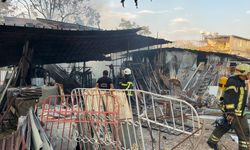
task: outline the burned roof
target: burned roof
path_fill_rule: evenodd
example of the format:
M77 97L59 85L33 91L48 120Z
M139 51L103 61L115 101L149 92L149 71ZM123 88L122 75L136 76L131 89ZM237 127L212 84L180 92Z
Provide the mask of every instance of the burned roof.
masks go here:
M4 24L12 26L12 25L17 26L35 27L45 28L52 29L50 28L55 29L72 30L80 30L84 31L89 30L101 30L101 29L88 26L86 26L78 24L63 22L52 20L45 19L41 18L33 19L20 18L12 17L4 17Z
M105 55L111 53L140 48L153 45L167 43L168 41L161 39L157 39L136 34L141 29L115 30L89 30L85 31L73 30L56 29L40 28L36 27L0 25L0 66L14 65L18 63L22 55L22 50L24 45L26 41L29 41L29 47L33 49L33 63L36 64L67 63L95 60L106 60Z
M221 57L226 57L231 58L235 60L246 61L250 60L249 59L242 57L236 55L223 53L219 52L210 52L195 50L180 48L176 48L172 47L174 48L162 48L154 49L139 51L135 51L130 53L130 55L147 56L153 56L160 51L176 51L176 52L180 51L184 51L192 53L199 55L213 55Z

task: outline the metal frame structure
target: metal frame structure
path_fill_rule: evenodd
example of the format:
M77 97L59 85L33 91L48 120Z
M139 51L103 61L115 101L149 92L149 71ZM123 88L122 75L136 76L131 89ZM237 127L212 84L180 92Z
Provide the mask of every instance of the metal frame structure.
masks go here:
M117 89L107 90L83 88L73 89L70 96L52 96L42 102L42 107L38 113L46 133L54 149L72 149L77 147L81 149L138 149L162 149L165 141L159 136L164 133L177 135L184 134L188 136L186 139L194 135L201 135L201 123L198 114L193 106L187 102L183 100L139 90L121 90ZM177 147L185 141L184 139L177 145L175 145L173 149ZM134 96L127 96L127 92L132 92Z
M150 142L153 150L163 144L161 139L156 140L155 132L161 131L170 133L175 134L200 135L201 131L201 123L198 114L193 106L186 101L168 96L161 95L139 90L120 90L118 89L112 90L90 89L84 88L78 88L71 91L71 96L81 95L85 93L101 93L105 95L111 95L115 96L119 105L119 129L118 133L119 137L119 149L148 149L149 144ZM126 95L127 92L131 92L135 95L131 97Z

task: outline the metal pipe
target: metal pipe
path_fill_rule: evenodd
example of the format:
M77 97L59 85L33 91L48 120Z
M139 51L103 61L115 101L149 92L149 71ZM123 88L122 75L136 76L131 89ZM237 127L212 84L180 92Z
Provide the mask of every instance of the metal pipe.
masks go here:
M186 84L182 91L186 91L186 89L190 83L191 81L194 77L198 71L200 67L201 67L203 63L200 63L193 74L190 78L188 82Z

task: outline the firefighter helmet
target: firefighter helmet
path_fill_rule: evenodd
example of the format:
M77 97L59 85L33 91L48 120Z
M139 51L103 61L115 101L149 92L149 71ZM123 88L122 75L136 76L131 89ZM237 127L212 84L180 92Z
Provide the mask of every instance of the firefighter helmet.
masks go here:
M234 75L239 75L246 76L249 72L250 74L250 65L246 64L240 64L236 66Z
M224 90L226 83L228 79L227 77L223 76L221 78L220 76L219 83L219 88L223 90Z
M124 74L127 75L131 75L131 70L128 68L127 68L123 70Z

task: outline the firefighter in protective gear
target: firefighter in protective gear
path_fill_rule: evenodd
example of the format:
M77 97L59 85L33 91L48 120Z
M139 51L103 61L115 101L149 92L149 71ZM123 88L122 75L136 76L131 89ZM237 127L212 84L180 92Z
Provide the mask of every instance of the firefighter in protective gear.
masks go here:
M247 98L247 92L248 94L246 83L245 85L245 80L247 80L249 76L250 72L250 65L246 64L239 64L241 65L237 65L235 71L234 76L230 76L227 81L225 86L223 99L224 107L225 111L223 115L226 121L225 121L224 125L218 126L216 127L209 138L207 142L210 147L216 149L218 148L217 144L222 136L231 129L234 129L238 137L239 141L239 150L249 150L249 140L250 136L248 124L246 116L244 114Z
M133 89L133 84L131 75L132 71L128 68L127 68L123 70L124 77L119 84L121 89L127 89L125 90ZM132 91L127 91L126 94L127 92L127 96L133 96Z

